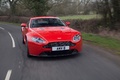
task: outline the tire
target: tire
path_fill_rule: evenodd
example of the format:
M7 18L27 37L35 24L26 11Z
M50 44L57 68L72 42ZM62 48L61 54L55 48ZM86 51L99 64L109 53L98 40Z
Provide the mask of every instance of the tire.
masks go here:
M27 57L31 58L32 57L29 53L28 48L27 50Z
M26 41L27 53L27 57L30 57L28 58L32 57L29 52L28 43L27 38L26 37Z
M25 44L24 38L22 38L22 43Z

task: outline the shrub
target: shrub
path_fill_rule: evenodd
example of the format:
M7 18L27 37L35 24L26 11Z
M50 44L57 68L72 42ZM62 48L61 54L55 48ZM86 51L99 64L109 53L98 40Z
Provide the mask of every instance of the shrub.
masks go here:
M8 16L0 16L0 21L7 22L19 23L26 22L29 20L29 17L25 17L13 16L12 17Z
M72 27L78 30L86 32L97 33L99 32L99 29L101 24L101 20L99 19L83 20L78 19L76 20L64 20L66 21L70 21L71 23L71 27Z
M86 20L78 19L74 19L72 20L64 20L64 23L66 21L70 21L71 23L71 27L76 29L80 31L91 33L99 33L103 31L101 30L107 30L105 29L109 30L110 29L106 29L110 27L105 27L103 24L102 20L100 19L94 19ZM12 16L14 17L6 16L0 16L0 21L7 22L20 23L27 22L28 21L30 17L26 17ZM120 26L119 28L120 24L120 23L117 23L115 26L116 30L119 31L120 31Z

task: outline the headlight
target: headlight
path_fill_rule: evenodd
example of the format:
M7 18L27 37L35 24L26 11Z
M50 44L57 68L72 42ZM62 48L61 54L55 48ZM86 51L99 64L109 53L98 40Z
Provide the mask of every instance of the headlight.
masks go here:
M73 37L73 41L77 42L78 41L82 38L81 37L80 35L76 35Z
M32 41L39 43L45 43L45 41L41 38L34 37L33 36Z

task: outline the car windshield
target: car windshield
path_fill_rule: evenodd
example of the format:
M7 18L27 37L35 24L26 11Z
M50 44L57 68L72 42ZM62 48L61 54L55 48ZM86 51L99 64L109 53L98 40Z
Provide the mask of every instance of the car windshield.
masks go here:
M60 19L54 18L41 18L37 19L33 19L31 22L31 26L32 28L37 27L50 27L61 26L65 26L65 25Z

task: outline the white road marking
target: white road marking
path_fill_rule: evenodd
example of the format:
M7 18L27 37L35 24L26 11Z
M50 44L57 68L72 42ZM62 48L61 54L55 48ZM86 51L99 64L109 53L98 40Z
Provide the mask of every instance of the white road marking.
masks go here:
M11 38L13 44L13 48L15 48L15 42L13 37L9 31L8 33Z
M4 30L4 28L0 27L0 29Z
M15 41L11 33L7 31L10 37L11 37L12 43L12 47L15 48ZM0 29L5 30L4 28L0 27Z
M13 70L8 70L7 74L5 78L5 80L10 80L11 75L12 71Z

